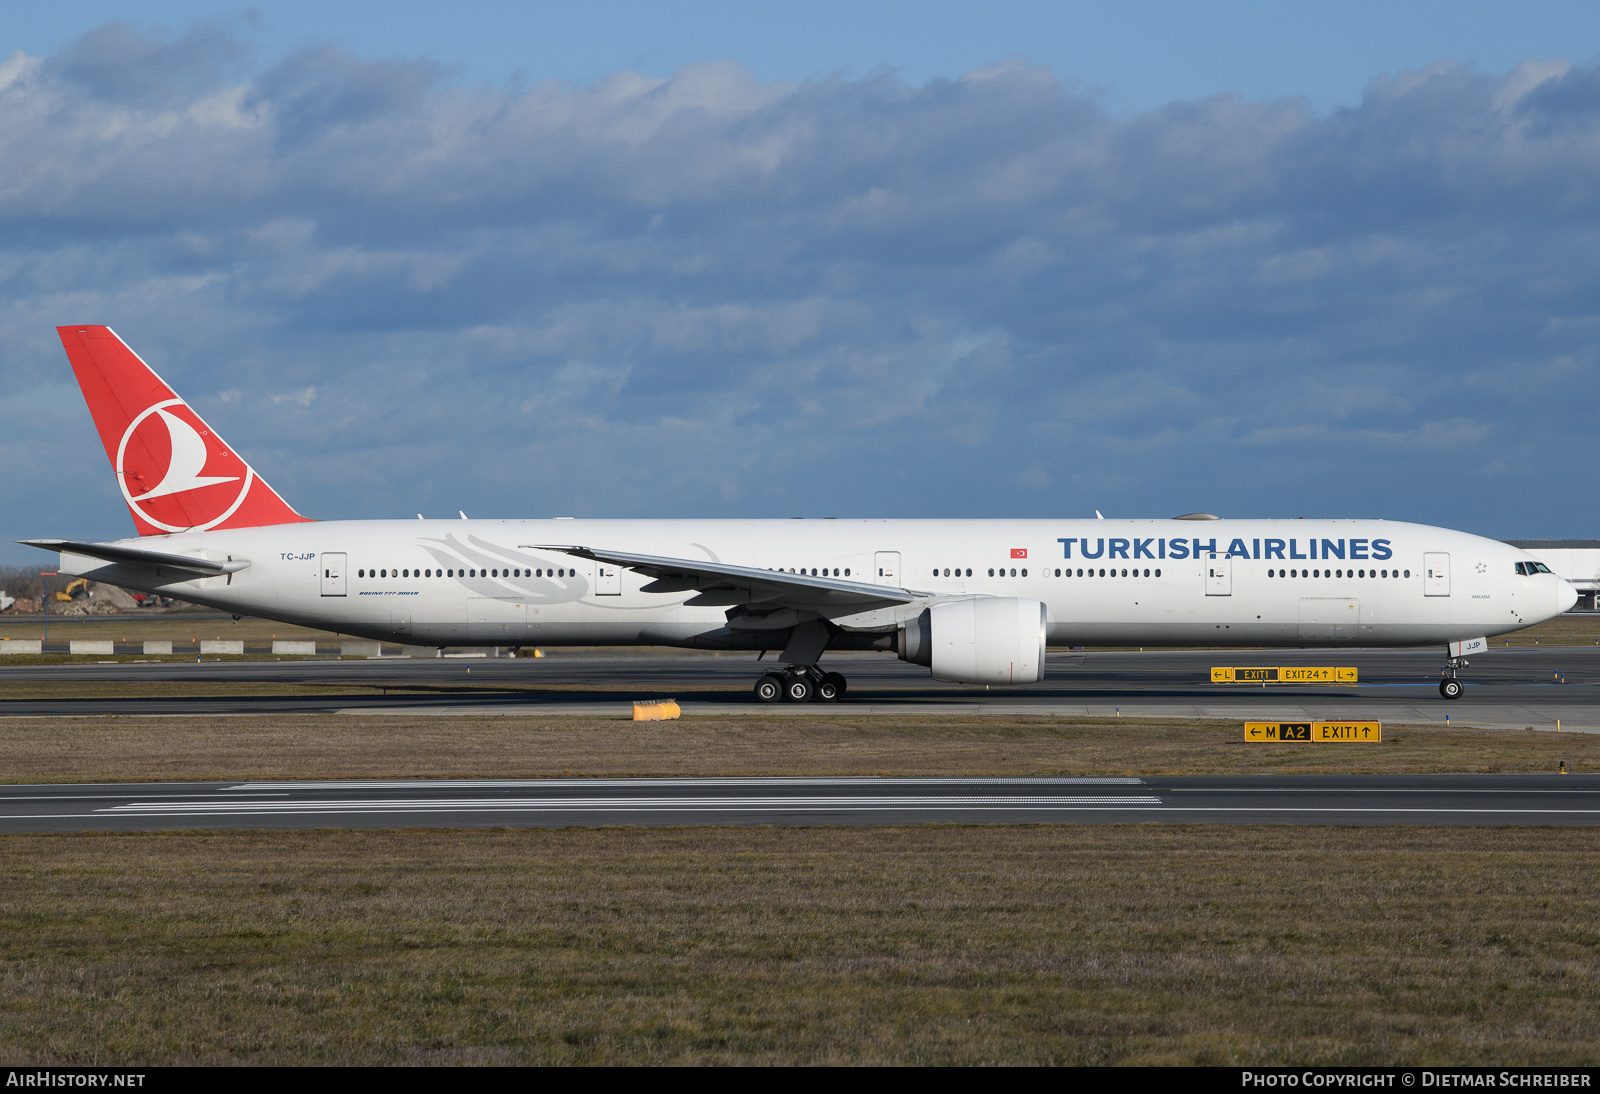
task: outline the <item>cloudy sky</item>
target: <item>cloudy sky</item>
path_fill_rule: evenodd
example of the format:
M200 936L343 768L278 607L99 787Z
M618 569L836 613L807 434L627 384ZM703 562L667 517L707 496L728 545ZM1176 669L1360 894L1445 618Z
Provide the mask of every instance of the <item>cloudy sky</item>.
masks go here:
M296 506L311 516L864 516L1327 515L1423 520L1499 536L1600 535L1590 488L1600 406L1600 16L1579 5L1209 5L1198 5L944 4L789 7L597 4L580 17L542 5L341 5L337 19L292 3L253 12L200 3L87 3L0 20L0 531L5 537L132 533L53 325L109 322ZM44 557L13 546L0 560Z

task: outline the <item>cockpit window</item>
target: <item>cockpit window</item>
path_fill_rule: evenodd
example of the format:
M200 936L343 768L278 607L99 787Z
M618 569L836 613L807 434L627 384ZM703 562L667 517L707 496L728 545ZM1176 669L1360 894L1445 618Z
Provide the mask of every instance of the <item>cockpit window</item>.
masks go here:
M1529 564L1530 569L1536 569L1536 572L1541 573L1552 573L1552 572L1547 565L1541 562L1534 562Z
M1515 565L1515 572L1519 575L1526 575L1527 572L1525 563L1521 562L1517 562Z
M1528 562L1520 562L1515 564L1516 573L1522 575L1531 575L1543 573L1548 574L1554 574L1545 563L1533 561Z

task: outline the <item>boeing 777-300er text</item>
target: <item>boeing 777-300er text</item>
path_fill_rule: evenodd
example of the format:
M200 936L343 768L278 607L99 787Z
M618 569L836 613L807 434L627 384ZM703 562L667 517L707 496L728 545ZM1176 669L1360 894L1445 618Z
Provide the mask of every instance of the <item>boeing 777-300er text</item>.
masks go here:
M482 519L317 521L298 514L107 326L57 328L140 536L109 542L29 540L30 545L60 551L60 572L222 609L366 638L432 646L664 645L723 650L776 650L780 667L755 683L761 701L837 700L847 680L818 666L827 650L890 650L943 681L1023 685L1043 679L1046 645L1310 647L1448 646L1444 697L1462 694L1457 668L1490 637L1547 620L1575 604L1576 590L1525 552L1498 541L1436 527L1367 519L1224 520L1201 513L1167 520L697 520Z

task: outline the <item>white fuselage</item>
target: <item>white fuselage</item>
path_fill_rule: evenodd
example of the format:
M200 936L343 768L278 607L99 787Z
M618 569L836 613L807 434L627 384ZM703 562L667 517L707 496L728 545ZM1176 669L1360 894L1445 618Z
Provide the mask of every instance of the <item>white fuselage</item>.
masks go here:
M1442 528L1375 520L640 520L507 520L325 521L152 537L126 542L171 553L250 562L235 574L197 579L167 576L64 552L61 571L174 596L223 609L352 635L421 645L646 644L756 649L784 646L779 627L730 629L728 607L686 605L695 591L643 592L650 579L549 549L547 545L573 546L808 573L814 570L943 598L983 595L1039 599L1046 607L1049 643L1160 646L1395 646L1434 644L1513 631L1559 614L1573 603L1571 588L1552 574L1516 574L1514 564L1532 557L1504 543ZM890 619L883 612L857 617L820 611L847 632L881 632Z

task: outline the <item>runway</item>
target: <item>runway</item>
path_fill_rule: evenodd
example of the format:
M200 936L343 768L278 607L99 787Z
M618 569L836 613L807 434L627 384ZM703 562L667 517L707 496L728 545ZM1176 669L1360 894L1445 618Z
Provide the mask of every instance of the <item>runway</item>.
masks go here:
M230 661L0 665L0 683L103 684L151 685L246 684L316 689L308 694L262 694L260 687L222 694L0 699L0 716L142 715L322 713L480 716L506 714L617 716L628 712L633 699L677 697L687 715L1010 715L1230 719L1370 719L1393 723L1443 723L1553 728L1558 718L1566 731L1600 730L1600 645L1494 649L1471 659L1463 699L1447 703L1437 693L1441 653L1432 650L1364 651L1110 651L1051 653L1042 683L994 690L930 681L926 670L885 655L827 655L823 665L845 673L851 684L844 704L759 705L749 693L755 678L772 665L747 656L673 655L629 656L590 651L553 651L545 658ZM1208 681L1211 665L1355 665L1361 674L1358 686L1215 685Z
M754 778L332 781L0 786L0 834L203 829L348 829L614 826L1016 824L1167 824L1592 826L1600 823L1600 775L1433 775L1425 776L1285 776L1038 778Z

